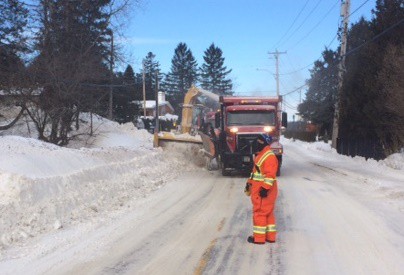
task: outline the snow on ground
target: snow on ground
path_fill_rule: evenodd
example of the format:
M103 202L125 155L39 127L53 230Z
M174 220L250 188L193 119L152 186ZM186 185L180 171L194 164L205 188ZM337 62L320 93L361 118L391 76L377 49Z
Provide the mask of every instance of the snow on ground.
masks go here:
M0 261L9 249L16 248L36 238L71 227L77 224L99 224L110 221L117 215L124 213L127 208L136 207L136 203L149 196L152 191L157 189L186 170L200 169L203 164L202 160L194 157L198 154L198 147L172 143L165 150L152 147L152 135L144 130L138 130L131 123L122 125L99 117L93 117L93 125L96 133L94 137L83 136L69 144L67 149L26 137L7 135L0 136ZM366 160L360 157L353 158L339 155L327 144L320 142L308 143L283 139L283 143L313 152L311 156L321 164L336 170L360 174L364 181L371 184L375 189L384 191L387 199L403 201L404 193L402 184L404 180L404 152L393 155L382 161ZM90 118L88 114L83 114L81 132L88 130ZM388 177L394 173L394 178Z
M72 142L68 148L60 147L30 138L8 135L0 136L0 211L1 215L0 232L0 259L2 250L23 243L37 236L91 220L107 219L123 211L135 201L147 196L152 191L159 188L169 180L175 177L183 171L195 169L195 164L200 165L188 150L194 150L197 154L197 149L188 146L185 151L182 145L173 145L170 150L155 149L152 145L153 136L145 130L138 130L130 123L122 125L99 117L93 117L93 124L97 135ZM82 131L89 126L89 116L84 114L82 118L83 122ZM182 151L189 155L184 157Z
M402 149L400 153L393 154L383 160L377 161L373 159L367 159L358 156L352 157L338 154L335 149L331 148L331 145L323 142L308 143L297 140L285 139L284 137L281 142L285 145L293 146L299 150L311 151L310 158L313 163L326 169L331 169L337 174L348 176L352 179L352 187L356 187L360 193L369 192L368 197L373 197L381 202L389 204L401 212L404 212L404 150ZM365 191L360 187L366 186ZM287 150L284 155L287 157ZM359 185L355 183L362 183Z

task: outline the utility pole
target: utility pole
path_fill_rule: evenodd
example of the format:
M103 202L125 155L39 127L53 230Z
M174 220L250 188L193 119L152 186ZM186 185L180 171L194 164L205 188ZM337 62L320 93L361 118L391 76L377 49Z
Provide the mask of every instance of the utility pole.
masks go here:
M276 90L278 100L280 98L279 81L279 55L281 54L285 54L288 52L278 52L277 48L275 52L268 52L268 54L273 54L275 58L276 62L276 70L275 74L276 84ZM278 114L277 114L279 118L282 117L282 111L279 105L283 103L278 103ZM280 101L281 102L283 102L282 98ZM280 123L280 120L279 121Z
M156 115L155 132L159 133L159 100L158 96L159 88L159 82L158 75L159 77L159 72L160 71L156 70L156 90L155 94L156 102Z
M158 78L159 72L157 69L156 74L156 82L155 101L156 106L155 111L155 122L154 137L153 147L158 147L158 141L159 123L159 98L158 100L159 85Z
M114 55L114 46L113 37L113 33L111 30L111 40L110 59L110 82L109 99L108 118L108 119L112 120L113 118L113 111L112 113L113 105L113 86L112 88L113 80L113 73Z
M143 72L142 76L143 86L143 107L144 113L143 111L144 117L145 119L146 117L146 96L145 79L145 68L144 61L142 62Z
M280 92L279 91L279 55L281 54L285 54L288 52L278 52L278 50L274 51L276 52L268 52L268 54L273 54L275 58L276 62L276 70L275 74L276 84L277 97L279 97Z
M332 143L332 147L336 149L337 147L337 141L339 133L339 118L340 98L342 93L343 75L345 71L345 60L347 41L347 36L349 20L350 6L350 0L341 0L341 18L342 16L341 26L339 30L340 32L340 38L341 42L340 51L340 60L338 68L338 81L337 100L335 104L334 118L333 122Z

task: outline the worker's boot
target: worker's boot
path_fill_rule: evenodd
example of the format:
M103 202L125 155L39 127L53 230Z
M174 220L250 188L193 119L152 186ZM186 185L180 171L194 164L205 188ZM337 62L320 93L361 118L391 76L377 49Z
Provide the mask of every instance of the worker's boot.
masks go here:
M265 244L265 242L256 242L254 241L254 237L253 236L249 236L247 240L249 243L258 244Z

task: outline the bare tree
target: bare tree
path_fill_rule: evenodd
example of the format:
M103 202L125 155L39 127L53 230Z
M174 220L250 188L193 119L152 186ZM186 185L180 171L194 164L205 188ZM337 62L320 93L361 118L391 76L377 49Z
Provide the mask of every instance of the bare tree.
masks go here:
M119 1L120 5L110 0L95 1L91 0L74 1L68 0L41 0L37 12L40 25L36 47L39 54L32 63L29 69L31 77L31 84L40 83L43 89L41 96L36 100L30 100L26 109L37 128L40 139L60 145L68 144L70 138L69 134L75 122L77 128L80 111L94 111L94 102L99 102L103 96L113 74L108 67L109 59L114 55L109 46L113 32L111 28L111 17L123 11L129 1Z

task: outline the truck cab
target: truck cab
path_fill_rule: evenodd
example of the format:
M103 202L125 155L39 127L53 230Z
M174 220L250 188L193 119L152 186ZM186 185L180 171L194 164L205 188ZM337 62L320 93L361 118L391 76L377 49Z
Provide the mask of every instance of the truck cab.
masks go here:
M220 111L217 115L215 122L215 126L220 129L217 141L218 145L217 156L224 176L229 175L232 170L236 170L246 174L251 172L253 164L254 157L257 152L255 141L260 134L265 133L273 137L273 142L271 146L278 159L279 163L278 176L280 173L280 168L282 161L283 147L279 142L281 126L286 126L286 113L282 115L285 121L282 125L282 120L279 103L281 102L281 98L275 97L220 97Z

